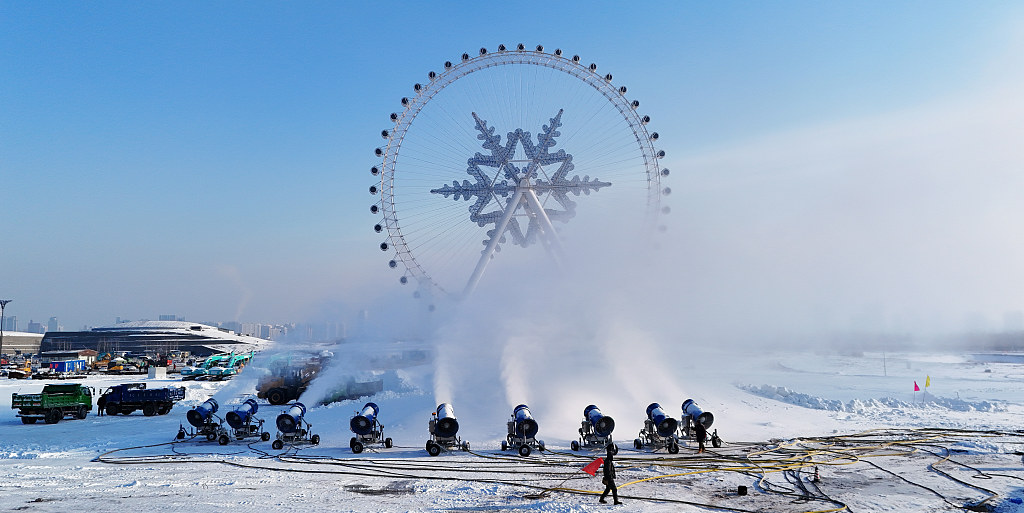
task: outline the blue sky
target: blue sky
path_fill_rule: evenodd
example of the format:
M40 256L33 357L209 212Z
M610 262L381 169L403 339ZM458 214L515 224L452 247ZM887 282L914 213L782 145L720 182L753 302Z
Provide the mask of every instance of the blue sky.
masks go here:
M173 313L195 320L292 321L326 318L389 296L398 287L371 227L370 167L388 115L426 74L464 52L522 42L562 48L613 72L647 108L668 152L679 224L669 235L680 252L696 239L709 253L690 255L694 262L714 259L711 230L728 240L731 226L751 227L751 217L766 216L768 239L787 218L788 198L801 179L748 166L759 157L725 167L714 155L749 153L761 141L836 126L862 126L858 134L872 133L871 120L926 118L941 105L968 103L993 87L1019 84L1024 8L1013 2L644 2L517 3L472 5L450 2L219 2L142 3L4 2L0 6L0 295L16 300L7 308L22 324L56 315L68 329ZM965 301L934 306L934 311L998 315L1024 306L1022 294L979 287ZM839 311L871 310L879 298L848 285ZM767 194L781 198L761 211L724 213L716 205L758 202ZM1023 281L1021 265L1006 261L995 269L1015 287ZM810 217L837 212L836 202L824 201ZM1021 169L1018 153L1003 159L1009 171ZM757 270L763 262L753 251L742 265ZM1020 181L995 185L981 195L1018 186ZM773 284L761 283L764 298L777 294ZM996 235L982 240L1004 250ZM870 279L886 283L885 273L870 273ZM940 279L940 270L914 280ZM899 304L914 304L910 292Z

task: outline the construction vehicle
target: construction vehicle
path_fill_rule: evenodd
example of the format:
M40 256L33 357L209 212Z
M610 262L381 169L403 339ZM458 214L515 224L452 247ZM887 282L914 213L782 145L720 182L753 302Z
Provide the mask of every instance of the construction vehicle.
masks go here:
M265 399L272 405L282 405L299 398L308 387L311 381L319 374L323 367L323 358L313 357L303 359L288 357L271 364L270 375L262 377L257 384L257 397Z
M128 415L137 410L141 410L145 416L164 415L171 411L174 403L183 399L185 395L184 388L173 387L154 389L147 389L146 383L128 383L113 386L108 389L98 398L97 405L108 415L115 415L119 414Z
M23 424L32 424L41 419L48 424L55 424L67 416L79 419L85 419L92 408L92 390L88 387L77 384L46 384L40 394L12 394L12 408L21 410L16 416L21 417Z
M222 360L216 365L209 368L207 373L208 379L215 380L220 380L229 379L233 377L251 360L256 351L249 351L251 352L236 355L233 351L228 359Z

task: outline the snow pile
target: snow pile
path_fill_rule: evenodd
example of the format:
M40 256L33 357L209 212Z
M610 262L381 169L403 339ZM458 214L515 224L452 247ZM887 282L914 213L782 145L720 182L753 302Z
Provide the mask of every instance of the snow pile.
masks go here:
M983 412L1007 412L1007 406L1003 403L995 401L968 401L957 398L944 398L930 395L918 402L909 402L899 399L890 397L863 400L855 399L845 402L834 399L829 399L796 392L786 387L765 384L760 386L750 385L739 385L738 387L752 394L774 400L812 409L852 413L862 413L869 410L876 410L884 408L892 409L921 408L938 408L964 412L978 411Z

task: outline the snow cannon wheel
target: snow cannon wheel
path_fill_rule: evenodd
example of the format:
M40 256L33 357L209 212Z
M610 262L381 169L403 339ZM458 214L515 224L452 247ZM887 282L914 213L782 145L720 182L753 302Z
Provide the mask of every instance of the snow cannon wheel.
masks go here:
M209 433L206 435L207 441L214 441L217 439L217 435L214 433Z
M531 453L531 449L529 445L523 445L519 446L518 452L520 456L524 457L528 457Z
M142 411L145 416L153 416L157 414L157 405L152 402L147 402L142 406Z
M462 443L462 450L467 452L470 451L470 443L467 441Z
M502 451L506 451L508 449L508 445L506 441L502 441L501 444L501 449Z
M320 437L318 434L315 434L311 435L310 441L312 445L319 445L320 441Z
M186 436L184 429L179 429L179 431L176 436L176 439L179 440L183 440Z
M634 440L634 448L638 450L642 448L642 443L640 439L638 438Z
M393 446L393 442L391 438L389 437L387 438L386 438L384 442L384 446L387 448L392 448Z
M427 451L430 456L436 456L440 455L441 451L441 449L440 445L433 443L432 443L427 447Z
M618 448L616 444L612 443L608 445L611 450L611 453L613 456L618 454L619 449Z
M228 436L226 435L221 435L218 439L219 446L220 445L226 445L228 444L230 440Z
M545 445L544 441L540 440L542 441L538 441L538 450L541 451L545 451Z
M364 448L362 443L358 441L353 441L351 445L351 449L354 454L358 454L362 452Z
M570 445L571 450L575 451L579 451L580 449L580 442L573 440Z
M671 454L677 454L679 451L679 445L673 442L668 445L668 452Z
M715 448L719 448L722 446L722 442L720 438L716 435L713 435L711 438L712 446Z
M263 432L261 435L260 439L265 442L270 440L270 433L268 432Z
M272 443L272 448L275 450L281 450L283 447L283 443L280 439L276 440Z

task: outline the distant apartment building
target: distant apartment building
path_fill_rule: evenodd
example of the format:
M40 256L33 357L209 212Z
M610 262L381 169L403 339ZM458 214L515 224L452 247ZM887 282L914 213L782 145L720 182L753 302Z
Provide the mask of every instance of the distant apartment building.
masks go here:
M18 322L16 316L4 316L3 331L12 331L10 332L18 331Z
M172 314L160 314L158 321L174 321L183 322L186 320L182 317Z
M43 334L46 332L46 328L40 323L35 322L34 320L30 320L26 330L28 333Z
M47 332L63 331L61 326L59 324L57 317L50 317L47 324Z

